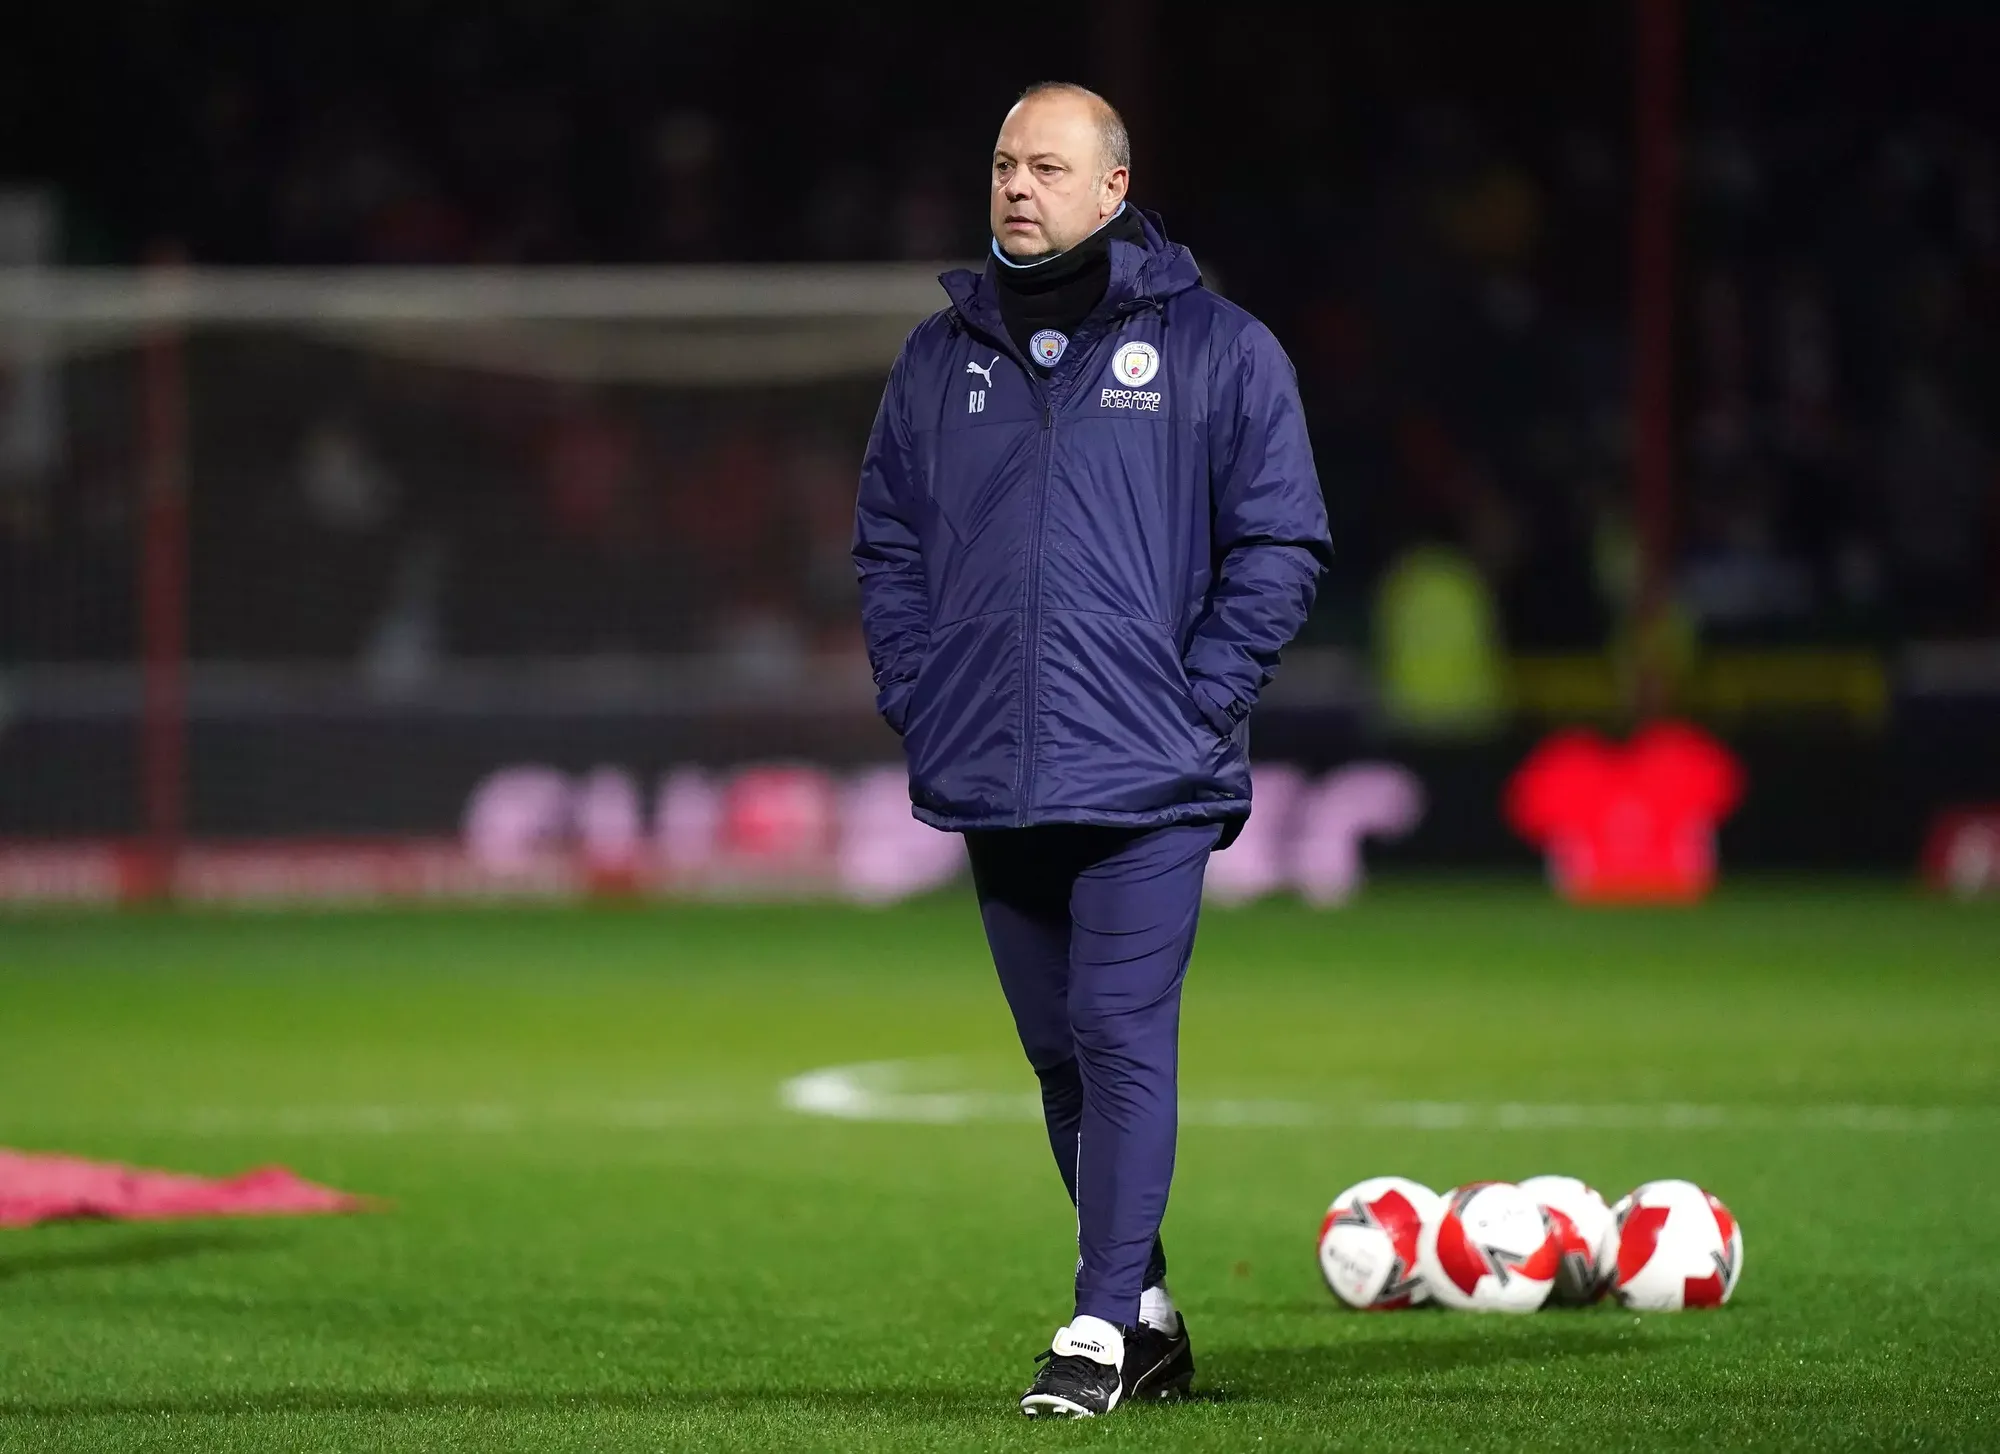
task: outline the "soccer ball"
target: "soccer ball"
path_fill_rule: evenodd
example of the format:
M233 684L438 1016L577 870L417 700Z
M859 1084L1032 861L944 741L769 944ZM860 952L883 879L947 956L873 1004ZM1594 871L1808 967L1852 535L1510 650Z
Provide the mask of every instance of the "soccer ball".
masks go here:
M1619 1238L1612 1288L1620 1303L1631 1309L1663 1311L1722 1305L1731 1297L1743 1266L1743 1239L1740 1227L1723 1203L1695 1184L1680 1179L1644 1183L1613 1207Z
M1560 1306L1585 1306L1598 1300L1608 1288L1616 1267L1619 1240L1612 1212L1598 1192L1577 1178L1547 1174L1519 1182L1520 1189L1533 1197L1554 1219L1561 1247L1561 1263L1550 1302Z
M1321 1223L1318 1245L1319 1265L1327 1285L1337 1298L1353 1308L1383 1310L1406 1308L1428 1300L1430 1292L1416 1270L1418 1238L1423 1224L1435 1221L1443 1206L1440 1197L1426 1186L1397 1176L1370 1178L1338 1194Z
M1446 1194L1441 1215L1425 1222L1419 1244L1418 1269L1435 1299L1448 1308L1478 1311L1532 1312L1540 1308L1550 1295L1562 1258L1554 1220L1532 1196L1511 1183L1486 1182L1466 1185Z

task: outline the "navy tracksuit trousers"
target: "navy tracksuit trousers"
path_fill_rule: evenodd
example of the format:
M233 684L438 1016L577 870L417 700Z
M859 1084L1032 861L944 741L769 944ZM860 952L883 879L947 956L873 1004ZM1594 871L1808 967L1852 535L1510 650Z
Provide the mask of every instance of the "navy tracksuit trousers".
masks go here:
M1074 1312L1136 1327L1141 1291L1164 1280L1167 1264L1159 1233L1173 1172L1177 1129L1178 1032L1181 991L1196 935L1204 871L1222 830L1216 823L1136 830L1060 825L966 833L985 931L1026 1055L1039 1078L1051 1149L1077 1212L1079 1253Z

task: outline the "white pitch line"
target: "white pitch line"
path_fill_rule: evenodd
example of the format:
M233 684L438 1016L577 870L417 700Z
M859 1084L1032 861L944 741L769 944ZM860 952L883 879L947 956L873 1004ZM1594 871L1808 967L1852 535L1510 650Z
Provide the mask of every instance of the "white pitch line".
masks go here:
M740 1123L754 1119L774 1119L755 1096L741 1095L727 1098L635 1100L597 1102L311 1105L287 1107L207 1107L150 1114L129 1120L86 1118L32 1122L34 1131L61 1133L115 1126L153 1132L203 1137L255 1135L326 1135L335 1136L502 1135L540 1133L567 1128L650 1130L703 1124Z
M1572 1103L1405 1101L1310 1102L1286 1099L1192 1099L1181 1102L1180 1119L1184 1125L1253 1128L1317 1127L1427 1131L1474 1130L1517 1131L1564 1129L1679 1131L1718 1130L1827 1130L1902 1133L1937 1132L1970 1125L2000 1125L2000 1107L1914 1107L1835 1103L1793 1106L1736 1106L1689 1103ZM1037 1096L904 1088L911 1079L938 1081L944 1067L908 1061L878 1061L816 1069L787 1080L780 1088L780 1104L799 1114L844 1120L920 1124L1039 1121L1041 1113Z
M711 1092L687 1097L601 1101L413 1103L195 1108L134 1118L17 1121L14 1133L67 1134L109 1126L199 1137L267 1135L388 1137L531 1135L571 1129L658 1131L705 1125L739 1125L792 1115L841 1121L915 1125L1040 1124L1038 1094L950 1089L956 1071L949 1061L888 1060L817 1068L787 1079L778 1088L776 1104L750 1093ZM2000 1106L1922 1107L1866 1104L1732 1105L1693 1103L1571 1103L1189 1097L1179 1106L1182 1125L1207 1128L1497 1132L1567 1130L1802 1132L1917 1134L2000 1128Z

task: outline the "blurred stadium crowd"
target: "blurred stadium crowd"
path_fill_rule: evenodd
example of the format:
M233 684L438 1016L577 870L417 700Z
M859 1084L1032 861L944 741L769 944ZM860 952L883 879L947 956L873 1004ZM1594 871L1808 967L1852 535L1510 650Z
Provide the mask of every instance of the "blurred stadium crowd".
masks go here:
M1633 593L1629 444L1631 36L1621 7L1257 9L1114 8L1031 62L995 43L990 13L795 17L713 6L605 7L599 14L434 5L236 13L170 3L99 17L45 15L59 57L0 57L0 80L47 122L1 161L0 180L56 188L66 261L322 265L971 259L984 245L982 160L1011 91L1044 72L1100 84L1131 113L1138 156L1135 189L1232 295L1271 322L1300 368L1340 556L1307 639L1362 648L1384 573L1415 544L1445 545L1476 570L1511 648L1588 651L1616 635ZM2000 17L1961 6L1892 30L1875 7L1693 4L1688 23L1680 237L1676 601L1706 641L1872 643L2000 630L2000 152L1978 57L2000 49ZM725 651L768 666L857 644L847 544L855 465L878 383L713 394L451 372L298 340L233 359L228 338L193 346L193 652L214 658ZM132 408L127 387L67 387L63 448L0 476L0 657L51 660L132 654L132 429L91 413Z

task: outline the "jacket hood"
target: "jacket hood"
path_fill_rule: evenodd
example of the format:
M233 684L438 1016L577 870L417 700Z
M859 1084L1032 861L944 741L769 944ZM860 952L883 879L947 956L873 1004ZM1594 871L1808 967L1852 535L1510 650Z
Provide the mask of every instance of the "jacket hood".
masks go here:
M1189 249L1168 239L1158 213L1138 211L1145 240L1143 246L1115 238L1109 245L1111 273L1102 309L1119 312L1129 304L1153 305L1200 285L1200 271ZM989 256L984 269L955 269L939 275L954 311L968 323L994 336L1005 336L996 296L998 263Z

